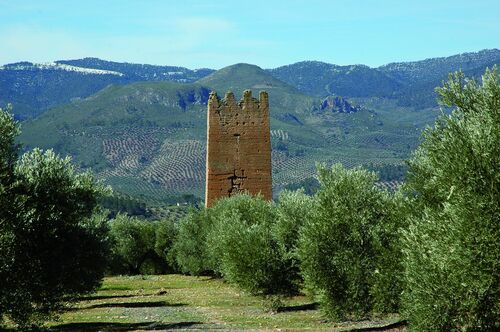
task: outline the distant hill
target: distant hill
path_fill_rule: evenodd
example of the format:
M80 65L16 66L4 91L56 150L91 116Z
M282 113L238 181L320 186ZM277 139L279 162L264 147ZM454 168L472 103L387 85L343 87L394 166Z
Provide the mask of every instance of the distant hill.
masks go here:
M399 83L385 74L377 70L364 65L341 66L315 61L305 61L289 65L267 70L275 77L295 87L305 93L321 97L332 95L357 97L378 96L384 97L389 96L396 90L402 86Z
M13 103L16 117L22 119L34 117L53 107L66 103L76 98L86 97L113 83L126 83L126 80L121 73L107 71L93 70L55 64L35 64L27 62L21 62L0 67L0 107L8 103Z
M464 53L447 57L432 58L419 61L407 62L391 63L377 68L377 70L402 83L412 85L425 82L433 82L445 79L450 72L461 70L468 71L500 63L500 50L496 49L490 49L477 52ZM484 69L481 71L484 73Z
M15 116L19 119L23 119L35 117L49 109L69 102L73 100L90 96L110 84L128 84L139 81L170 81L184 83L191 83L197 81L208 86L230 88L237 93L241 86L251 87L248 79L255 80L254 89L273 89L277 87L284 91L299 91L303 94L315 97L340 96L354 98L368 98L393 99L398 105L421 109L436 106L434 87L443 81L449 72L461 69L469 73L482 73L486 67L500 64L500 50L494 49L471 53L467 53L441 58L435 58L411 62L392 63L376 68L360 65L341 66L315 61L306 61L267 70L267 77L259 67L245 64L238 64L224 68L216 72L212 69L198 69L192 70L184 67L123 63L102 60L97 58L88 58L72 60L61 60L48 64L38 64L23 62L0 66L0 107L10 102L14 105ZM220 86L209 82L222 76L227 77L232 84L227 84L223 79ZM233 75L239 73L239 78Z
M14 113L18 119L23 119L35 117L53 107L70 102L75 99L84 98L93 94L111 84L126 84L138 81L161 81L192 82L214 71L208 69L192 70L180 67L143 65L111 62L93 58L86 58L79 60L63 60L45 64L36 64L28 62L23 62L5 65L0 67L0 107L11 102L14 106Z
M398 105L419 108L433 107L437 105L435 87L442 85L442 82L446 80L449 73L444 73L436 79L425 79L406 85L393 93L392 98L398 101ZM478 66L469 65L458 69L451 70L450 73L461 69L467 77L474 78L479 81L484 73L486 68L493 68L495 65L500 68L500 58L499 58L490 62L483 62Z
M94 95L48 111L33 120L24 121L21 140L27 148L38 146L44 148L53 148L60 154L73 156L75 163L82 168L91 168L117 191L137 198L156 199L167 199L169 195L180 192L184 193L199 192L204 180L202 165L204 161L203 142L206 121L205 110L210 90L197 84L183 84L175 82L139 82L126 85L111 85ZM171 190L165 190L165 186L171 187Z
M281 80L277 79L258 66L250 64L240 63L225 67L199 80L198 83L209 85L216 89L223 90L235 90L235 92L245 88L262 89L280 89L290 93L299 93L299 91Z
M197 81L198 83L212 88L220 93L224 93L227 91L233 91L238 98L241 97L242 92L246 89L250 89L257 93L260 90L265 90L274 97L270 101L270 106L275 108L275 114L284 112L301 113L307 110L310 110L314 103L314 98L300 91L294 87L272 76L270 73L255 65L240 63L223 68Z
M461 70L470 75L479 78L486 68L495 65L500 65L500 50L493 49L470 53L465 53L448 57L426 59L421 61L393 63L376 68L371 68L363 65L341 66L315 61L306 61L267 70L275 77L286 82L307 94L323 97L329 95L352 97L373 97L394 99L398 105L412 107L418 109L437 106L434 88L439 85L445 80L450 72Z
M193 82L215 71L214 70L205 68L192 70L183 67L171 66L165 66L142 64L124 63L107 61L96 58L83 58L85 59L69 60L60 60L55 62L59 64L65 64L83 68L106 70L122 73L128 79L132 81L171 81L188 83Z

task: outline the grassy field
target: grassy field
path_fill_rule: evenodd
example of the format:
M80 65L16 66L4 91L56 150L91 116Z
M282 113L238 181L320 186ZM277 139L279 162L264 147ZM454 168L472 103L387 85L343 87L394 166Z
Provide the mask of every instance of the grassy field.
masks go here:
M328 321L311 298L303 295L283 300L282 306L274 313L265 308L269 307L262 298L245 294L222 280L208 277L193 277L177 275L163 275L161 276L123 276L106 278L100 290L91 296L82 299L62 313L59 319L48 323L51 330L58 331L130 331L184 329L193 330L203 329L230 330L246 330L250 329L267 330L292 330L367 331L400 331L404 328L390 325L398 322L399 318L395 315L374 320L337 322Z

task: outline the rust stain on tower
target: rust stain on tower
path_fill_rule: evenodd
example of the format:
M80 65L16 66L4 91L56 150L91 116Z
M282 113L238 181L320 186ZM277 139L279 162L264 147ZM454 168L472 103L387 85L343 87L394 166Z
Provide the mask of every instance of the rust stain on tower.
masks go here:
M268 93L261 91L258 100L252 97L251 91L245 90L241 101L236 102L233 92L226 93L225 98L220 100L215 92L211 93L208 103L207 130L207 150L205 203L207 207L211 206L217 199L234 195L241 192L245 192L255 195L260 194L267 200L272 200L271 157L270 129Z

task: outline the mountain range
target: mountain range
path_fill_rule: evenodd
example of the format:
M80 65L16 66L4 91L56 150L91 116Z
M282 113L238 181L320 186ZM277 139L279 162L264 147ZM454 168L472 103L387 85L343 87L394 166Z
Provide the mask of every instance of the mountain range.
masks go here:
M484 72L484 68L500 63L500 50L492 49L471 53L465 53L448 57L427 59L421 61L393 63L374 68L363 65L354 65L342 66L316 61L306 61L267 70L273 77L290 85L305 94L320 97L331 95L347 97L370 97L389 98L395 100L398 105L419 108L436 106L434 87L438 86L450 71L462 70L471 76L478 77ZM15 115L19 120L34 117L53 107L89 96L111 84L127 84L140 81L170 81L184 83L192 83L216 71L206 68L190 70L184 67L121 63L92 58L86 58L75 60L60 60L52 63L40 64L21 62L0 66L0 107L9 102L15 105Z
M360 65L340 66L312 61L307 61L267 70L251 64L236 64L217 70L119 63L92 58L59 61L44 65L21 62L0 67L0 103L12 102L16 117L23 120L21 141L27 147L53 148L62 155L70 154L81 169L90 168L116 191L157 205L173 195L192 194L203 197L206 129L206 103L211 89L222 95L231 89L238 98L245 89L268 91L270 100L274 192L314 176L316 162L328 163L341 162L348 166L369 165L373 168L400 167L416 146L422 129L433 121L438 114L434 91L451 71L462 69L473 77L479 77L486 67L500 64L500 51L495 49L415 62L395 63L375 68Z

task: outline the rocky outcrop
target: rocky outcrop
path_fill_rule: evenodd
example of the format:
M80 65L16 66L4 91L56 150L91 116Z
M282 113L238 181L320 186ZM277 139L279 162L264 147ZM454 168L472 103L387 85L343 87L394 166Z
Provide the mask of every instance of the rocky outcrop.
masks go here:
M354 106L350 104L347 100L341 97L337 96L329 96L322 100L320 107L320 111L328 111L342 113L352 113L360 111L362 109L358 106Z

